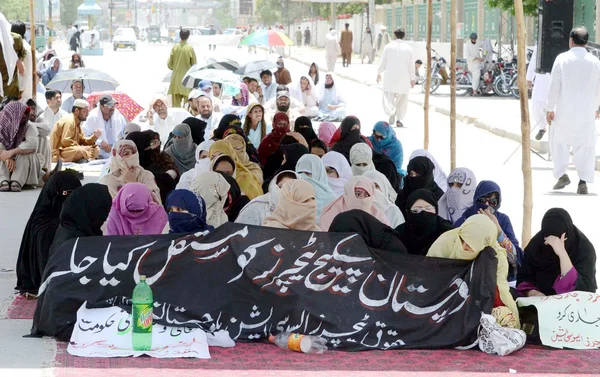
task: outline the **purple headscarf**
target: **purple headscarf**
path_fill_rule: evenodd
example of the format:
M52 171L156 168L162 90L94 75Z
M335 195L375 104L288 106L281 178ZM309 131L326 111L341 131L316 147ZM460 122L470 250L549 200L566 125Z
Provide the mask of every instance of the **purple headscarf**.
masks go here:
M29 107L22 103L17 101L13 101L6 105L2 111L0 111L0 142L7 150L11 150L15 148L23 141L27 127L27 120L30 109ZM24 118L25 116L25 122L22 122Z
M139 183L128 183L123 186L113 200L112 207L107 220L106 235L148 235L161 234L167 222L168 218L164 208L153 200L151 192L146 185Z
M249 104L249 90L246 84L244 83L240 83L240 87L242 98L242 99L238 101L235 97L235 95L232 99L232 105L237 106L248 106Z

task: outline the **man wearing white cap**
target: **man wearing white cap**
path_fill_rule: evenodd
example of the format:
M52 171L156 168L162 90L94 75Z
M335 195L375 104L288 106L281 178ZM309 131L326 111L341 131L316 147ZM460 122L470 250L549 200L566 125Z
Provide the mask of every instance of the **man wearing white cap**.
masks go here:
M102 130L102 135L96 142L100 149L100 157L106 159L110 157L110 153L115 142L123 138L123 131L127 122L121 113L114 106L118 103L109 95L104 95L99 98L97 107L90 111L87 119L83 126L83 130L86 136L91 136L95 130Z
M182 108L175 108L169 107L169 105L167 97L159 93L153 97L150 103L150 108L147 113L148 123L160 136L161 141L165 144L168 139L170 133L176 125L180 124L187 118L192 116L189 112Z
M378 33L376 44L375 48L377 56L381 56L383 52L384 47L390 42L390 36L385 25L380 26L380 33Z
M98 157L99 153L99 148L96 144L97 139L102 136L102 131L98 129L94 131L91 137L85 137L81 125L87 118L89 111L89 103L83 99L79 99L74 102L72 114L59 120L55 125L50 135L50 144L52 151L52 158L53 162L57 162L59 158L66 162L70 162L85 163Z
M199 114L198 107L198 98L203 94L201 90L197 89L193 89L188 96L188 103L186 107L186 111L187 109L193 116L197 116Z

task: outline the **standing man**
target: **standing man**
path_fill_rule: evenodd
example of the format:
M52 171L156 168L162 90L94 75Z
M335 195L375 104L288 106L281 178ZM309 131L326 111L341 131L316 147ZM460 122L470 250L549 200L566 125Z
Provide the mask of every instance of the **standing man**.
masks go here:
M467 42L465 50L465 57L468 64L468 68L472 75L472 95L474 96L480 94L479 90L482 64L484 60L481 56L480 51L482 44L476 40L478 37L476 33L471 33L470 38L470 43Z
M348 67L351 63L351 57L353 50L352 46L353 40L353 36L352 31L349 30L349 23L345 23L345 30L341 32L340 43L341 50L342 54L343 66Z
M31 47L25 38L26 26L23 22L19 21L12 23L11 32L20 35L22 39L24 56L21 58L23 70L18 69L19 74L18 78L19 82L19 90L21 93L21 102L25 103L32 98L33 93L32 89L33 83L33 67L31 51Z
M309 27L307 26L305 31L304 32L304 43L305 47L310 47L311 37L311 33Z
M548 94L550 82L550 73L544 73L542 74L535 72L537 61L537 45L535 45L529 64L526 76L529 88L533 88L532 95L532 111L530 123L535 126L539 126L539 130L535 137L537 140L541 140L547 129L548 123L546 119L546 109L548 98Z
M375 47L376 53L377 56L381 56L385 47L390 41L390 36L385 25L380 26L380 32L377 37L377 42Z
M373 60L373 38L370 27L367 26L363 38L361 49L361 64L364 64L364 58L368 56L368 64L372 64Z
M303 46L302 45L302 40L303 34L300 26L298 26L298 28L295 34L296 41L296 45L299 47Z
M383 107L385 112L389 117L389 124L393 125L395 121L396 127L404 127L402 121L406 113L410 89L414 87L416 78L412 47L402 41L406 33L401 28L394 31L396 39L386 45L383 51L378 71L377 80L378 84L381 80L381 74L384 73L383 92Z
M1 81L0 86L0 100L4 97L12 96L20 99L18 71L24 70L20 57L24 55L23 48L22 39L20 35L11 33L11 26L2 13L0 13L0 77Z
M84 85L83 79L74 79L71 85L72 96L63 101L62 110L68 113L71 113L73 106L75 100L80 99L86 99L87 96L84 93L85 86Z
M181 83L185 73L197 62L194 49L190 45L186 44L191 32L187 29L182 29L180 32L181 41L174 46L171 52L168 62L168 68L173 71L169 88L167 93L172 95L172 99L173 107L182 107L182 103L187 99L190 89L184 87Z
M210 27L208 34L208 35L212 36L216 35L216 31L214 27L215 26L211 24ZM209 50L216 50L216 44L209 44Z
M101 134L96 141L96 145L98 145L100 158L105 159L110 158L110 153L115 142L123 138L123 131L127 122L121 113L115 109L116 101L109 95L102 95L99 100L97 107L90 112L83 127L84 134L89 137L93 135L95 130L100 130Z
M325 50L327 67L328 72L334 72L336 62L337 58L340 53L340 46L337 41L337 32L332 27L326 36Z
M589 36L588 32L583 26L571 30L569 42L570 50L557 56L552 69L547 108L547 119L551 133L549 138L554 167L553 171L554 177L559 180L552 189L559 190L571 183L567 172L571 149L573 153L573 162L576 168L580 180L578 185L577 194L588 194L587 182L593 182L594 178L596 157L595 150L597 136L595 122L599 115L598 111L600 106L600 61L585 49Z
M279 56L279 57L276 64L277 64L278 69L276 70L274 74L276 79L277 84L282 85L288 85L292 82L291 75L289 71L289 70L284 67L284 62L282 56Z

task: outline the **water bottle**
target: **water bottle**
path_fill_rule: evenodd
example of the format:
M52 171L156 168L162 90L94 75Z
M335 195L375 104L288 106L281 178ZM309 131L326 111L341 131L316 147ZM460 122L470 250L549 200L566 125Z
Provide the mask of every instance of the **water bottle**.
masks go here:
M133 290L132 299L133 308L132 313L133 320L132 343L133 349L137 351L146 351L151 350L152 342L153 303L153 294L151 289L146 282L146 275L140 275L140 281Z
M320 337L287 332L283 332L275 336L271 335L269 341L279 346L280 348L309 354L321 354L327 349L326 340Z

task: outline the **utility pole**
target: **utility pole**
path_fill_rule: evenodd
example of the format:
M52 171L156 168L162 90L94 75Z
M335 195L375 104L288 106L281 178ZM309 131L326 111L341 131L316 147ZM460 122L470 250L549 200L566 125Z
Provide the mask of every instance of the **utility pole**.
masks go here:
M457 40L457 56L463 57L464 43L463 44L464 38L464 0L456 0L456 8L457 12L456 14L457 20L457 24L454 26L450 26L455 28L460 24L461 26L461 34L459 37L461 41Z
M52 14L52 0L48 0L49 9L48 26L49 35L48 40L48 48L51 49L52 47L52 31L53 27Z
M372 34L375 32L374 29L374 22L375 0L369 0L368 7L367 19L367 23L370 29Z
M331 26L332 28L336 28L336 20L337 4L334 2L332 2L331 5Z
M134 0L134 23L136 27L138 26L137 17L138 17L137 0Z
M32 67L36 67L36 54L35 35L36 27L35 29L34 8L34 0L29 0L29 6L30 28L30 41L31 51ZM36 78L37 74L34 70L32 77L32 82L29 84L32 85L32 97L36 99Z
M113 31L113 17L112 13L114 6L114 4L112 0L110 0L109 5L109 38L111 41L112 43Z

